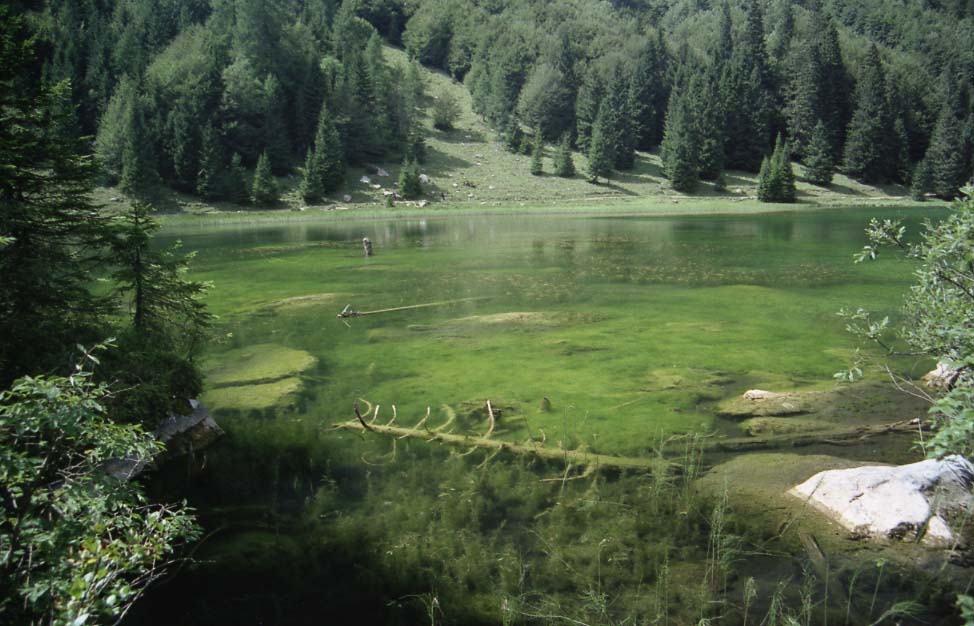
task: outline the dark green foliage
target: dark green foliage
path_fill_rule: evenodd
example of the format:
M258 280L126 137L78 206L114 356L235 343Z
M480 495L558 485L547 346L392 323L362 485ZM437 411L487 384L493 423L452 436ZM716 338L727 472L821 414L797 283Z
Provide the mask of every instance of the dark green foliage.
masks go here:
M309 148L307 153L303 170L303 175L299 191L302 198L307 202L314 202L320 200L324 194L324 190L321 173L317 168L314 150Z
M562 71L547 62L535 66L520 93L517 108L518 116L530 126L541 130L545 138L557 138L572 126L572 113L570 88Z
M129 115L121 161L121 172L119 187L123 192L131 196L138 197L146 195L159 181L156 164L153 140L147 128L147 123L143 104L140 100L136 100Z
M802 48L797 75L793 79L791 92L786 109L789 135L792 139L796 155L801 158L805 157L817 124L821 123L824 115L826 82L818 46L813 42ZM831 151L831 140L829 146Z
M151 429L170 413L185 414L190 410L189 399L197 397L202 390L201 376L193 360L203 345L211 319L200 299L206 288L204 284L186 279L185 275L190 257L179 254L179 244L160 251L151 245L152 234L160 228L151 216L152 206L137 201L130 209L115 220L110 248L110 261L115 268L112 275L118 297L128 305L131 327L121 334L118 352L108 354L105 364L107 377L133 390L111 403L116 419L141 422Z
M965 151L963 125L958 116L957 89L948 91L932 134L930 143L923 161L929 168L931 180L930 190L942 198L949 199L955 198L961 187L966 182Z
M833 176L834 165L828 131L823 122L818 121L812 130L810 138L804 152L804 163L806 167L806 179L813 184L825 186L830 184Z
M226 189L228 199L238 205L246 205L250 203L251 195L248 182L249 177L242 163L242 157L235 152L232 156L230 164L226 171L225 176L224 188Z
M265 151L260 157L256 166L251 190L253 202L257 207L272 206L279 202L279 190L272 173L272 169L267 151Z
M763 28L763 15L758 0L749 0L746 13L747 20L744 39L734 48L732 56L723 69L720 81L721 100L726 111L725 136L725 147L726 163L728 167L753 171L757 169L769 143L772 120L775 87L765 51Z
M725 141L723 124L725 115L719 97L719 89L716 77L711 75L695 75L691 80L688 96L691 102L691 109L694 119L699 174L702 179L712 181L718 179L724 171L725 157L724 153Z
M589 144L595 122L599 114L600 108L605 92L605 88L601 74L597 73L593 70L589 73L579 89L576 101L576 144L581 151L588 152Z
M885 73L877 47L873 44L866 59L856 91L856 107L848 128L843 167L850 176L868 183L882 182L891 180L896 177L898 151L894 134L890 132L894 122L887 97Z
M614 156L610 139L609 115L601 109L592 128L588 150L588 175L590 182L597 183L599 178L609 178L613 170Z
M408 134L406 140L407 144L404 153L405 159L414 161L419 164L425 163L427 159L427 149L424 130L417 124Z
M431 113L434 127L440 130L449 130L453 129L460 115L460 107L452 93L447 90L443 90L434 100Z
M406 199L414 199L419 197L423 194L423 190L418 166L415 161L405 160L401 169L398 180L399 193Z
M23 20L10 16L6 7L0 7L0 236L9 239L0 249L0 372L0 385L5 386L20 375L37 373L62 364L76 342L87 341L100 334L105 302L88 291L106 239L106 224L89 197L97 170L92 159L85 157L86 143L72 136L59 136L48 131L61 126L57 117L66 114L60 103L70 96L66 83L49 88L38 87L25 81L30 72L32 55Z
M698 126L694 117L693 104L688 90L677 90L672 91L666 117L666 121L661 149L661 156L663 164L663 172L675 190L683 192L693 191L696 187L699 176L699 147Z
M0 396L0 473L3 477L4 515L0 525L4 556L0 563L0 588L4 588L3 621L10 624L61 624L114 623L129 610L149 582L155 578L180 544L197 539L200 533L186 507L149 505L136 481L121 480L105 472L105 462L112 459L150 459L160 448L153 435L140 428L115 424L105 410L118 394L92 382L87 366L98 360L91 352L84 352L85 362L76 366L69 377L22 377Z
M518 153L522 151L525 141L525 137L519 122L513 117L511 117L505 130L503 138L506 149L513 153Z
M212 125L207 125L203 130L201 138L201 145L199 159L199 169L196 179L196 192L205 200L209 201L222 199L225 194L224 190L225 174L224 162L218 137Z
M539 176L543 174L544 137L540 128L536 131L533 143L532 152L532 156L530 164L530 172L532 175Z
M933 176L929 165L925 158L916 164L912 177L910 192L912 200L921 201L926 200L926 194L933 190Z
M283 174L289 171L287 165L290 159L291 149L289 134L285 121L287 114L285 98L280 83L274 75L268 75L264 82L264 108L262 132L264 149L262 153L266 155L274 172Z
M118 184L122 175L122 162L137 94L137 86L134 81L127 79L120 82L110 99L99 121L95 145L95 150L105 181L109 184Z
M669 87L666 80L666 50L661 39L647 39L636 56L629 86L628 103L634 144L636 148L648 151L660 143Z
M605 111L607 137L611 145L614 169L623 171L632 169L634 165L634 137L631 124L631 114L629 110L628 88L629 82L621 67L617 66L612 73L607 92L600 109Z
M345 172L345 162L342 142L335 124L327 108L322 107L319 117L318 128L316 133L310 168L306 166L305 177L312 176L316 179L309 189L320 189L322 193L330 193L340 188L344 182Z
M554 160L553 167L555 175L565 178L573 178L576 172L573 160L570 134L566 133L563 137L554 156Z
M771 157L763 160L759 174L758 187L758 199L762 202L769 202L790 203L795 201L796 192L794 175L790 159L790 147L779 135L776 141L775 149Z

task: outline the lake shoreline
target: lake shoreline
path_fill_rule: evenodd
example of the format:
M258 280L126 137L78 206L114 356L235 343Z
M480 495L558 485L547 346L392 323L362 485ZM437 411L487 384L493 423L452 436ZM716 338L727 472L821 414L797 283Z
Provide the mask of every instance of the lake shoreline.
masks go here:
M166 227L191 223L240 224L388 219L423 219L462 216L564 215L574 217L659 217L735 215L782 214L824 210L861 209L897 209L944 208L947 204L940 201L919 202L906 198L873 198L835 202L762 203L750 198L733 198L692 197L679 199L645 198L629 200L614 198L600 205L591 199L576 202L562 201L548 203L538 202L493 202L487 205L469 203L447 204L436 203L421 207L411 203L407 206L393 207L342 205L315 206L302 209L286 208L267 210L249 210L159 213L159 219Z

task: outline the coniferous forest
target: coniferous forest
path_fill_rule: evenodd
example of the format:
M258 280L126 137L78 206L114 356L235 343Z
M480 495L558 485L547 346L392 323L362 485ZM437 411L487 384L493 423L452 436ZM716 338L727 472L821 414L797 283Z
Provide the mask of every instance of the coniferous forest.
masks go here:
M403 46L414 61L446 71L471 91L474 108L500 134L514 125L553 144L565 140L599 164L592 177L632 168L634 150L662 150L665 174L677 190L692 190L698 180L716 180L726 168L757 172L780 134L787 139L788 156L818 171L814 178L825 183L834 169L867 183L911 183L919 166L923 191L950 198L971 175L974 146L974 33L970 2L921 3L761 0L738 2L575 2L372 1L174 2L47 2L38 7L25 6L40 50L33 76L49 85L69 80L77 133L90 137L105 182L133 192L159 183L212 200L249 201L250 174L263 153L274 175L310 173L301 193L310 201L340 186L346 166L423 159L423 130L415 118L423 88L414 67L404 72L383 63L382 42Z
M789 514L777 498L817 469L974 456L974 0L9 0L0 7L0 624L321 624L330 611L349 623L657 624L974 623L974 600L961 580L974 562L970 478L954 544L914 559L935 517L891 529L881 547ZM502 181L501 156L525 173L496 214L462 214ZM167 427L204 416L211 440L166 449ZM370 215L328 214L355 185L387 203ZM621 181L634 171L656 185L657 205L638 205ZM832 189L843 202L814 208L808 189ZM201 225L205 213L229 214L237 230ZM203 212L161 216L172 197ZM903 264L846 267L879 258L901 253ZM843 204L868 185L884 194ZM843 308L853 297L882 311ZM615 216L598 201L621 199ZM397 205L430 213L396 215Z

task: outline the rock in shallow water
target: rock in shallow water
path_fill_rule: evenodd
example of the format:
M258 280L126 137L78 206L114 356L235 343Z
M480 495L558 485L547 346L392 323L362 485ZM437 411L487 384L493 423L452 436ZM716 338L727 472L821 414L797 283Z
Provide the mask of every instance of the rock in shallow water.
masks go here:
M919 540L926 545L941 547L953 546L960 541L947 521L971 511L974 506L972 491L974 484L974 466L962 456L954 455L940 460L929 460L902 466L870 466L821 472L789 490L790 494L802 499L857 536L885 539L913 541Z

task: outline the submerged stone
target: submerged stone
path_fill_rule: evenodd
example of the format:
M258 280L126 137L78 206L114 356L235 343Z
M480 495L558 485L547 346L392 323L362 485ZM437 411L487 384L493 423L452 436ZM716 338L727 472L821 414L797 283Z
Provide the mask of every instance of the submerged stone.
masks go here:
M790 494L803 500L857 536L881 539L916 541L932 546L951 547L961 542L949 523L951 519L974 511L974 498L971 491L974 484L974 466L962 456L954 455L940 460L927 460L903 466L870 466L821 472L789 490Z

